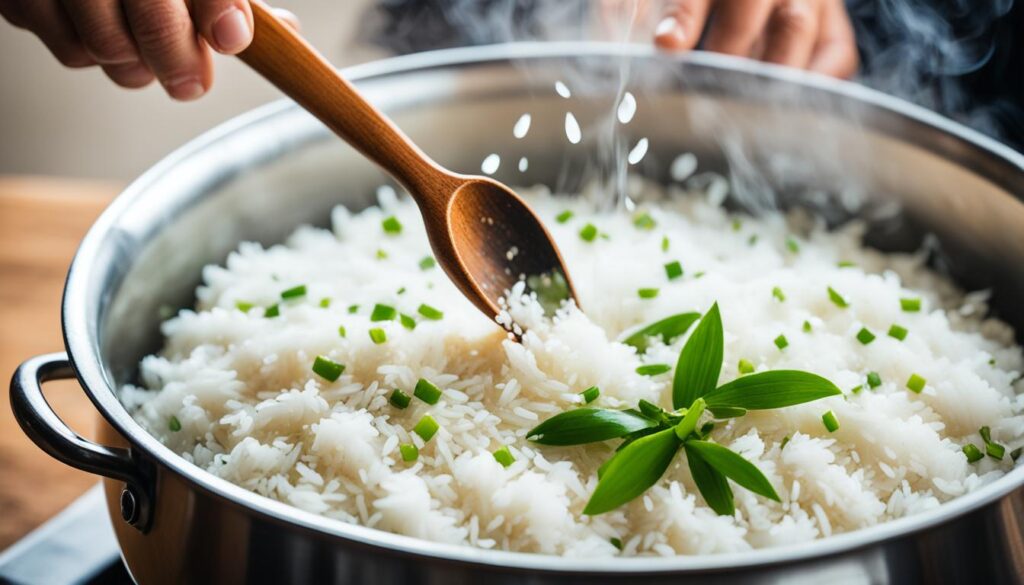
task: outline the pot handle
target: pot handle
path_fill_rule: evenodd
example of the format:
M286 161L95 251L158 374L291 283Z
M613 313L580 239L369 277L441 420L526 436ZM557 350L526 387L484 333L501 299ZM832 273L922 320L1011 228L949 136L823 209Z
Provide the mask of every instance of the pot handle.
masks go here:
M66 353L53 353L30 358L20 365L13 375L10 390L11 405L18 423L27 436L40 448L54 458L74 468L125 482L126 486L121 496L121 513L125 521L143 531L148 530L152 505L152 490L147 487L151 484L141 462L134 457L128 449L108 447L86 440L73 431L51 408L42 392L42 384L51 380L73 379L76 375Z

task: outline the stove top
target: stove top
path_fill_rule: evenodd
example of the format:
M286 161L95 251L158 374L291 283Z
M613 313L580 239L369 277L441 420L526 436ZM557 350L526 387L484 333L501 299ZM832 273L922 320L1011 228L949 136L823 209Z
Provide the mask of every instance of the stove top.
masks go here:
M121 560L118 547L105 505L101 485L97 484L63 511L0 554L0 583L15 585L61 584L76 585L129 585L133 583Z

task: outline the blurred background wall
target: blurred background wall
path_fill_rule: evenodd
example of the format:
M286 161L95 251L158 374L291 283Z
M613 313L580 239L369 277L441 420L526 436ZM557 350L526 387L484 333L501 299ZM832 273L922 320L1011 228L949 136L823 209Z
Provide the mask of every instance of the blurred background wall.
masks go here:
M216 56L216 82L211 92L201 100L184 104L171 101L155 83L142 90L127 91L112 84L98 68L71 70L63 68L33 35L0 21L0 174L50 175L110 179L121 182L132 179L179 145L216 124L259 105L280 98L278 91L235 59ZM337 65L345 66L382 56L382 52L356 40L356 33L370 0L276 0L274 5L293 10L303 22L303 33Z

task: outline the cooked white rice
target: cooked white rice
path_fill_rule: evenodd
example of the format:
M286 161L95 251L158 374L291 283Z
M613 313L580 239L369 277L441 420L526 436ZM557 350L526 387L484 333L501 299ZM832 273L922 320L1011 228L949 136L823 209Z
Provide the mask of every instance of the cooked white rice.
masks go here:
M141 363L142 388L125 387L123 397L147 430L195 465L259 494L329 517L439 542L560 555L652 555L705 554L798 543L924 511L996 479L1013 466L1009 456L969 464L960 449L968 441L984 448L977 431L985 424L1008 452L1024 443L1018 378L1023 356L1008 325L985 319L985 295L964 295L925 267L921 255L886 255L861 247L858 225L830 233L818 225L797 229L792 219L735 217L699 194L658 201L658 189L641 185L655 229L637 229L628 213L596 212L582 199L568 200L537 192L530 199L543 219L571 208L574 218L551 228L571 270L585 315L569 305L552 321L544 319L536 302L514 290L510 312L529 329L520 346L458 294L439 268L422 270L418 263L430 251L414 204L385 194L380 206L354 215L336 208L331 232L303 226L285 244L267 249L246 243L221 266L206 267L196 311L184 311L164 324L165 349ZM783 502L772 502L734 485L737 515L718 517L697 493L681 453L660 482L643 496L610 513L590 518L581 512L596 483L596 469L610 454L615 442L568 448L541 447L523 439L536 423L580 403L579 392L594 384L601 388L598 407L632 407L642 398L668 406L672 373L647 378L634 372L641 363L674 364L684 339L667 346L655 341L644 356L616 341L624 331L671 314L706 310L716 300L721 308L726 335L722 383L735 377L740 357L762 370L795 367L825 376L845 390L864 384L868 371L881 374L881 387L780 410L756 412L717 428L713 438L754 462L773 483ZM412 316L422 302L445 311L441 321L420 320L413 331L396 322L370 323L374 303L387 303ZM419 378L429 379L444 391L434 407L414 398L409 409L398 410L387 401L394 387L410 393ZM322 354L347 367L333 384L311 372L313 359ZM308 295L282 304L280 318L263 318L263 308L279 302L282 290L305 283ZM442 428L427 445L410 430L424 413L431 413ZM393 214L405 225L401 235L385 235L380 222ZM403 463L398 446L410 442L421 448L418 462ZM607 235L585 243L577 233L589 221ZM491 453L506 444L517 461L504 469ZM828 285L843 293L851 305L844 311L829 301ZM680 260L685 276L669 282L662 266ZM900 298L922 297L921 312L902 312ZM832 409L842 426L829 434L820 417ZM905 387L912 373L928 380L920 395ZM894 322L910 330L904 342L885 335ZM387 342L375 345L367 331L376 325L386 330ZM878 335L868 346L854 339L862 326ZM659 287L657 298L640 299L637 289ZM235 308L237 300L256 304L247 314ZM782 333L790 344L782 351L773 342ZM772 296L774 286L785 292L783 303Z

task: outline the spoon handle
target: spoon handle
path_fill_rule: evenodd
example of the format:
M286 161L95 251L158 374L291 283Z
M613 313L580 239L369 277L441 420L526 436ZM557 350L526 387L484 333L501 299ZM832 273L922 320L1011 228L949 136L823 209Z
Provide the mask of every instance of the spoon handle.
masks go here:
M279 19L260 0L253 0L251 4L254 20L254 37L250 46L238 55L243 61L311 113L352 146L392 175L410 191L421 205L447 204L447 195L462 182L434 162L414 144L382 113L372 105L320 54L298 34ZM438 189L438 184L449 185L448 189Z

